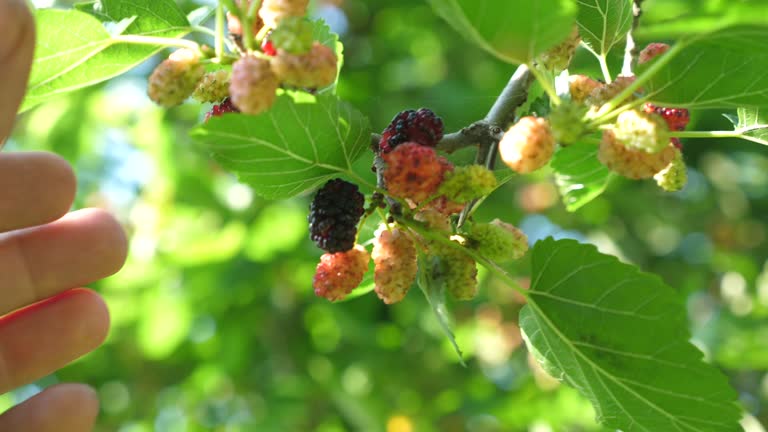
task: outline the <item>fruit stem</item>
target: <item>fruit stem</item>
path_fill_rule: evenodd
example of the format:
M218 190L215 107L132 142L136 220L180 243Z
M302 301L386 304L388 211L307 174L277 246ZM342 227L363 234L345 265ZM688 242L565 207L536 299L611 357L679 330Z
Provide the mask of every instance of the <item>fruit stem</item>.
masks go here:
M242 31L242 35L243 41L245 48L249 53L254 51L255 47L254 42L254 38L252 26L252 20L249 14L249 5L247 1L241 0L240 7L240 18Z
M669 131L669 137L686 138L744 138L743 132L738 131Z
M110 44L125 43L129 44L150 45L156 45L168 47L173 47L186 48L195 52L201 55L200 47L198 43L191 40L160 37L156 37L133 35L119 35L111 37Z
M217 58L221 58L224 53L224 35L225 17L222 3L218 3L216 11L216 15L215 48L215 53Z
M611 74L607 63L607 58L605 54L601 54L603 55L597 56L601 69L604 79L608 85L609 84L613 81L612 80Z
M548 95L552 104L555 106L561 105L561 100L556 91L551 81L547 79L541 73L541 72L534 67L529 67L529 69L541 86L542 88Z
M253 1L252 1L249 8L247 12L247 15L250 21L252 21L256 19L256 15L261 5L261 0L255 0Z

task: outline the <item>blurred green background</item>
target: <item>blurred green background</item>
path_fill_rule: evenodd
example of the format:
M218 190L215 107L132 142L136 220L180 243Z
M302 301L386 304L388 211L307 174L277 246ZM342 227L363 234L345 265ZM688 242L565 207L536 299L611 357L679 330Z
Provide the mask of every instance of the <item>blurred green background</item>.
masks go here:
M113 210L131 235L131 253L123 272L93 286L105 296L112 312L113 328L105 346L52 376L0 398L3 409L58 381L85 381L98 389L102 405L98 431L140 432L253 431L473 431L599 431L590 405L573 390L549 379L530 363L516 323L520 302L513 291L481 272L481 294L472 302L452 304L457 338L468 364L462 367L417 288L400 304L386 307L373 294L335 305L313 295L310 281L321 252L307 239L307 196L280 202L264 201L215 165L186 135L206 110L193 103L167 111L153 106L145 95L145 80L160 56L117 80L54 100L23 116L7 150L52 150L73 163L80 179L76 207L98 206ZM481 221L498 217L521 226L533 240L550 235L579 238L659 275L686 297L696 344L731 377L746 411L754 415L749 432L762 431L758 421L768 425L768 251L765 214L768 210L768 151L754 144L725 140L685 141L690 183L682 192L669 194L650 182L615 181L604 195L574 214L565 212L548 171L514 180L494 194L476 215ZM442 116L450 132L483 117L514 69L471 46L433 14L425 3L402 0L317 0L312 14L325 18L342 37L346 54L339 94L370 117L375 130L383 129L398 110L428 106ZM727 129L730 125L719 112L694 113L691 128ZM574 69L598 76L596 65L585 51L578 54ZM691 7L690 2L675 1L647 16L661 20L676 12L671 4ZM528 264L524 260L511 269L525 283ZM69 7L71 2L35 2L40 6ZM206 2L181 1L187 12ZM647 0L649 8L662 2Z

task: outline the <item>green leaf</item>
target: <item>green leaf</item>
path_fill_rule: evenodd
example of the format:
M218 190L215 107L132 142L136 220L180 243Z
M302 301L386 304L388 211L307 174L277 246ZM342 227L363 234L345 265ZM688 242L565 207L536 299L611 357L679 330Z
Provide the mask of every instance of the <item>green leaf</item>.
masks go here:
M342 175L352 175L351 166L369 147L371 130L368 119L350 105L332 96L306 96L300 104L287 95L280 95L270 111L257 116L230 114L214 118L192 130L191 135L202 144L223 167L237 174L240 179L251 186L256 193L271 199L287 198L314 188L332 177Z
M702 360L702 354L690 342L684 307L676 292L657 277L620 262L614 257L600 254L594 246L581 244L573 240L555 240L549 238L537 243L532 252L532 281L527 304L521 311L520 320L526 343L548 372L571 385L589 399L595 408L598 420L606 426L628 432L716 432L739 431L740 409L735 405L736 392L730 388L725 376Z
M633 16L631 0L579 0L578 22L580 35L585 44L598 56L605 56L611 49L625 38L627 32L631 29Z
M111 37L100 21L92 15L76 10L43 9L36 12L36 21L38 29L36 51L26 97L19 111L25 111L55 96L100 83L128 71L160 50L161 46L132 45L121 43ZM148 0L143 2L119 2L121 7L106 7L113 2L105 2L105 6L99 11L100 17L108 17L115 22L136 17L125 27L124 32L142 36L180 37L190 31L183 13L177 17L169 7L163 7L168 1L155 2ZM141 8L141 4L154 13L147 15ZM130 15L135 12L144 13Z
M572 30L577 8L574 0L530 0L525 2L504 0L428 0L436 12L460 33L477 45L498 58L510 63L528 63L539 54L566 39Z
M654 41L686 37L692 34L700 34L709 33L727 27L749 24L756 25L765 25L765 18L768 14L768 3L755 1L730 2L710 1L706 6L700 5L695 6L689 1L683 2L668 0L646 0L643 4L644 10L640 26L634 34L639 40Z
M126 18L136 17L135 21L126 29L125 34L166 37L174 37L188 32L190 24L184 13L178 6L174 0L100 0L94 7L102 15L109 17L109 21L118 22ZM152 47L143 46L133 48L153 51Z
M737 115L735 118L726 114L726 116L734 125L736 132L741 133L741 138L764 145L768 145L768 110L757 108L742 108L737 109Z
M737 26L728 28L680 42L682 46L657 59L640 67L640 75L650 68L658 69L644 86L651 101L662 106L674 106L690 108L733 108L765 105L768 95L768 27L748 26Z
M337 64L337 76L334 84L320 91L320 93L335 94L340 72L342 68L344 59L343 49L343 45L339 40L339 35L333 32L324 20L315 20L313 23L313 40L317 41L326 46L333 49L338 61Z
M603 193L615 175L597 160L598 146L593 143L578 143L559 149L550 164L556 173L555 177L562 199L568 211L574 212Z

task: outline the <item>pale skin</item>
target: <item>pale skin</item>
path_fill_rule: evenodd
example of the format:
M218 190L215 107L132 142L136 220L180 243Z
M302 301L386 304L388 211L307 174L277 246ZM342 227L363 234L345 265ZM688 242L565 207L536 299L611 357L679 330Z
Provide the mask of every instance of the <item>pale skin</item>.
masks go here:
M102 298L94 292L81 287L117 272L125 262L127 245L123 229L109 213L94 208L68 213L75 195L76 181L71 167L61 158L47 153L4 153L0 154L0 394L48 375L99 346L107 335L109 324L108 310ZM51 387L0 415L0 431L49 432L79 432L92 431L98 410L98 398L90 387L80 384L61 384ZM4 30L0 42L0 144L9 136L26 85L34 46L34 24L23 0L0 0L0 29Z

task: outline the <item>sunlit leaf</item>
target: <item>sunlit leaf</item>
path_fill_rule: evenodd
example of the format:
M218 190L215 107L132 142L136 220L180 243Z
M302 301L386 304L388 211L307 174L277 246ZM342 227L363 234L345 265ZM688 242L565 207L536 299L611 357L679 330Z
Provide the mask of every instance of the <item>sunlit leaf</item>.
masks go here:
M574 0L532 0L523 2L504 0L428 0L434 10L461 34L480 47L502 60L512 63L527 63L544 51L562 41L571 33L577 9Z
M93 85L117 76L133 68L160 50L160 46L132 45L115 41L96 16L76 10L43 9L35 13L37 28L37 41L33 65L26 97L20 109L24 111L54 96ZM152 9L147 2L116 2L112 7L106 7L113 2L105 2L105 6L98 13L99 18L128 24L120 30L127 34L147 36L179 37L189 32L189 25L183 13L176 15L168 0L151 3ZM151 9L151 14L143 15ZM140 8L142 3L147 9Z
M332 96L307 97L304 103L296 103L289 95L280 95L270 111L257 116L231 114L213 118L205 124L198 126L191 133L222 166L236 174L245 183L249 184L256 193L268 198L287 198L311 189L335 176L351 174L352 165L369 147L371 130L368 120L350 105Z
M572 212L577 210L603 193L614 175L597 158L598 146L593 143L577 143L558 150L550 163L555 172L555 177L557 185L567 210Z
M640 67L640 74L660 61L667 63L644 84L647 94L654 103L664 106L677 106L691 108L735 108L747 106L764 106L768 95L768 27L748 26L740 26L726 28L707 35L703 35L681 42L683 46L676 54L666 59L672 52Z
M600 422L609 427L629 432L656 431L705 432L741 431L739 424L740 410L735 403L737 394L729 387L726 377L715 368L703 362L701 353L690 342L684 306L677 294L657 277L598 252L594 246L581 244L573 240L556 240L549 238L537 243L532 252L532 280L527 305L521 310L520 323L527 343L537 359L551 375L573 386L592 402Z
M736 133L741 134L741 138L761 144L768 145L768 109L756 108L738 108L736 117L725 115L734 125Z
M615 46L623 41L632 24L632 0L578 0L579 11L578 16L579 33L583 41L596 55L605 55Z

